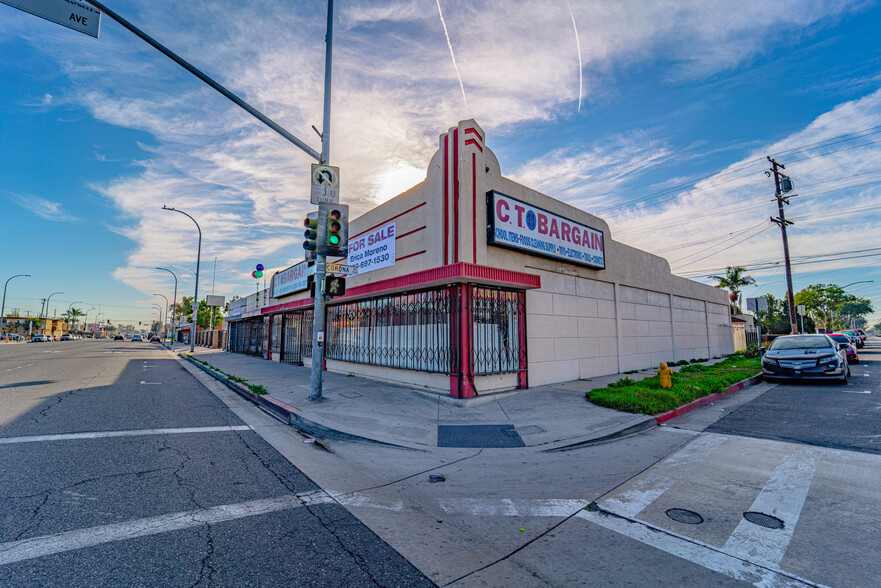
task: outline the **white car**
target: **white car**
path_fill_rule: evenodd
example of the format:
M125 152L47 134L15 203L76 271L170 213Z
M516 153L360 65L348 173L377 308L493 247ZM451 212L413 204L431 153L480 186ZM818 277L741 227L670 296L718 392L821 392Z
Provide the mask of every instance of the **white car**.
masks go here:
M138 342L142 342L143 340L140 334L134 334L133 336L132 334L131 341L133 342L137 341Z

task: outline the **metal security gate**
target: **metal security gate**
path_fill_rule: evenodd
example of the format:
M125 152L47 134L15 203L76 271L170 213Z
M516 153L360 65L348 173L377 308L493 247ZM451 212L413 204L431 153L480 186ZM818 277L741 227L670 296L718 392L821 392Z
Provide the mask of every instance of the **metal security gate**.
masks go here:
M281 361L297 365L303 365L303 357L311 357L313 315L313 309L301 312L285 314L283 320L283 329L281 353Z

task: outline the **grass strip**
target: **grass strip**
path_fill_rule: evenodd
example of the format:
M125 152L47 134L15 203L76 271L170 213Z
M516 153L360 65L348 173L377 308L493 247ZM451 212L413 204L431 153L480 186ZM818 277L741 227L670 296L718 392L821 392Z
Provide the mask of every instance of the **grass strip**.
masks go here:
M181 354L225 376L229 380L240 383L248 387L251 392L258 395L264 395L269 393L263 385L255 384L248 384L246 380L242 378L229 374L205 361L196 358L189 354Z
M699 398L718 392L722 392L732 385L761 372L760 359L748 357L741 353L737 353L714 365L688 364L672 374L672 388L661 388L659 375L637 382L629 378L623 378L605 388L599 388L586 392L586 398L594 404L622 411L650 415L666 412Z

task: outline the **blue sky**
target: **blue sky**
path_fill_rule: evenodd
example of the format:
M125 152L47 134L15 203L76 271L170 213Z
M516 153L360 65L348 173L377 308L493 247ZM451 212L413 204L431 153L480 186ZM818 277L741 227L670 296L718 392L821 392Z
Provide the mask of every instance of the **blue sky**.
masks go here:
M847 290L873 299L881 321L881 39L881 7L878 2L803 0L727 3L634 1L498 0L474 4L439 0L450 41L448 46L436 0L357 2L336 0L332 162L342 168L342 197L358 215L421 180L440 133L463 118L477 119L507 176L607 219L613 238L669 258L675 273L701 280L731 264L747 264L759 284L744 295L785 292L779 230L767 219L777 213L765 155L775 156L795 182L794 196L787 210L796 291L812 283L858 283ZM149 321L155 291L171 296L171 276L152 267L171 267L181 280L179 294L192 294L196 234L188 218L160 210L163 203L188 211L204 229L200 293L247 294L256 288L250 273L258 262L277 270L301 258L300 219L308 208L308 157L105 16L97 40L0 4L0 203L3 231L0 279L19 273L33 274L10 282L6 307L38 313L41 299L53 292L52 310L98 307L113 322ZM172 3L112 0L107 4L313 146L320 147L310 125L321 126L325 4L299 1L228 1Z

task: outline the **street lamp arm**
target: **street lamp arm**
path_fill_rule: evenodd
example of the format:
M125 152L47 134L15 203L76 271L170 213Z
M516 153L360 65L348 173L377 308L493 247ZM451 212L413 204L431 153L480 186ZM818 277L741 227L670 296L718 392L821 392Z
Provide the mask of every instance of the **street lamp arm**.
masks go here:
M192 323L190 329L190 352L194 353L196 328L198 323L198 315L199 305L198 292L202 234L201 229L198 223L192 216L185 212L174 208L163 205L161 209L177 212L183 214L192 220L196 226L199 234L197 253L197 263L195 275L195 285L193 301L193 309L192 313L193 317Z

